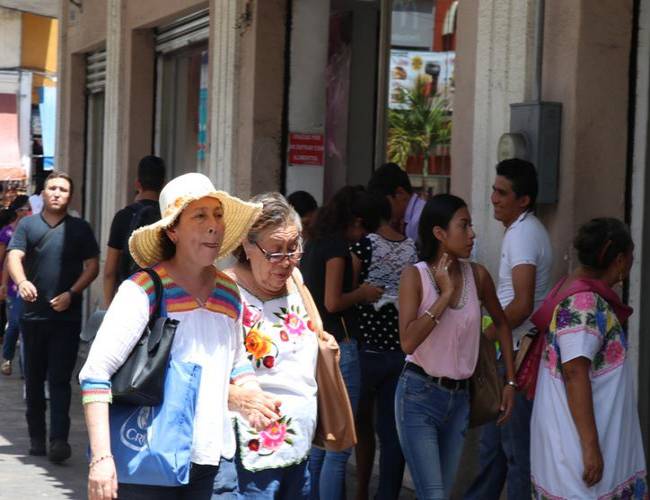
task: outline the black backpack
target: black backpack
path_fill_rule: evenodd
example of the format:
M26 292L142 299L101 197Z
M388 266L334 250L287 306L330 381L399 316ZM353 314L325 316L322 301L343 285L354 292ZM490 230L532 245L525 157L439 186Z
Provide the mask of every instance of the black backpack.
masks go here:
M132 211L131 219L127 233L125 237L119 267L119 283L125 280L133 274L141 269L133 259L130 253L128 243L131 234L137 229L144 226L155 223L161 219L160 210L158 204L146 204L141 202L137 202L129 207Z

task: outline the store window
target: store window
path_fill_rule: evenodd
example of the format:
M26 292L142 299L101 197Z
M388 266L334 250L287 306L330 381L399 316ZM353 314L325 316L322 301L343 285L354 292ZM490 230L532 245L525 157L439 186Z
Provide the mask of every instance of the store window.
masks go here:
M388 53L386 60L387 83L383 107L384 117L385 158L400 165L408 172L414 187L430 196L442 192L448 192L451 164L450 147L453 107L456 16L459 1L445 0L393 0L391 5L390 32L386 34L384 48Z
M207 157L207 103L208 81L208 31L209 19L207 11L201 11L156 30L157 71L155 152L167 162L170 178L184 173L197 171L205 173Z

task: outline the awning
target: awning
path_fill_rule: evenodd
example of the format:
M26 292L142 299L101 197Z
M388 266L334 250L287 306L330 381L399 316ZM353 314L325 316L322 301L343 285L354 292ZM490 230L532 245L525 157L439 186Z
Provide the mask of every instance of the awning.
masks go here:
M17 98L16 94L6 94L0 94L0 181L13 180L20 180L26 178L26 172L21 163L18 133Z

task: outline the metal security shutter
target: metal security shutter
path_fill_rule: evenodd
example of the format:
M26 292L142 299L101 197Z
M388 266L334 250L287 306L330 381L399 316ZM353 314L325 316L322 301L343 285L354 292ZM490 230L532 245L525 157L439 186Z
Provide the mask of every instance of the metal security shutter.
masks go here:
M86 56L86 88L89 93L94 93L103 92L105 88L106 76L106 50L102 50L91 53Z
M205 9L179 19L169 24L156 29L156 52L164 54L198 42L208 40L209 36L209 10Z

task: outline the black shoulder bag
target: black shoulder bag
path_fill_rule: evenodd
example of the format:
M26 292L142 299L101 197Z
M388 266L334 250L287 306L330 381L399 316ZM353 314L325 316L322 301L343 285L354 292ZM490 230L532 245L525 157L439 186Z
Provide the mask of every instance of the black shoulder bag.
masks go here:
M124 363L115 373L111 379L113 402L142 406L158 406L163 399L165 375L169 362L171 348L179 321L167 317L164 308L164 292L162 282L157 273L151 269L142 269L152 278L155 289L155 305L149 321L136 345Z

